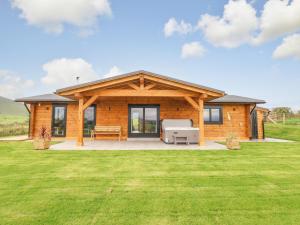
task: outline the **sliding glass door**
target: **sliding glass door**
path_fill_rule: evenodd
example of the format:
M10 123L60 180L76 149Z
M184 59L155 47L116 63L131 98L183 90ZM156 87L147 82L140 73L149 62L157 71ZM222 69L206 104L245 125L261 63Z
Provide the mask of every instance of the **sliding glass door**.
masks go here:
M96 105L90 105L84 112L84 133L83 131L84 137L90 137L91 135L91 130L93 130L96 124Z
M59 104L53 104L52 113L52 129L51 133L53 137L65 137L66 135L66 117L67 105Z
M160 135L159 118L159 105L129 105L129 111L128 109L129 114L128 129L128 136L131 137L159 137Z

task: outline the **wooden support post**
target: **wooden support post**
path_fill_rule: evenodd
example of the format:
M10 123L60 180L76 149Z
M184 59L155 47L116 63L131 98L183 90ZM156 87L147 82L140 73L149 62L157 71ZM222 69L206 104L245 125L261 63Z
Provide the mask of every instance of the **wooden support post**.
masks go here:
M34 138L35 124L35 117L36 105L34 104L30 104L30 114L29 129L29 139L33 139Z
M144 75L140 76L140 89L142 89L143 90L145 86L144 85L144 76L142 76Z
M84 103L84 99L82 96L80 99L79 97L78 104L78 127L77 146L82 146L84 145L83 138L84 121L84 108L83 110Z
M198 113L199 133L200 133L199 136L199 140L198 142L200 146L201 146L205 145L205 141L204 128L204 101L202 97L199 97L198 103L199 105Z

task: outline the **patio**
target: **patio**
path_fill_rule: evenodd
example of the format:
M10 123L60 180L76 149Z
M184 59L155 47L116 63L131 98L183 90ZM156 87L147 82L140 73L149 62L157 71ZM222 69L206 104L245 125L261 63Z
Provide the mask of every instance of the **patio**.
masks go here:
M190 145L180 144L176 145L172 144L166 144L159 140L145 140L123 141L111 141L107 140L85 141L85 146L77 146L75 141L68 140L61 143L55 144L50 147L51 150L227 150L226 146L212 141L207 141L205 146L200 146L197 144L188 144Z

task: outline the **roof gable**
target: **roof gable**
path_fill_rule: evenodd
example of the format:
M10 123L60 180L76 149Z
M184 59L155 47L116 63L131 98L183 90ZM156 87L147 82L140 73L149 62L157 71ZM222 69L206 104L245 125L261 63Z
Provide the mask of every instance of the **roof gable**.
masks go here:
M70 95L74 93L92 90L100 88L108 88L117 85L135 80L142 76L146 79L151 81L156 82L177 88L181 88L187 90L201 93L206 92L213 96L222 96L226 93L223 91L197 84L188 82L170 77L142 70L137 71L116 76L85 83L64 88L56 90L56 93L60 95L66 95L64 96Z

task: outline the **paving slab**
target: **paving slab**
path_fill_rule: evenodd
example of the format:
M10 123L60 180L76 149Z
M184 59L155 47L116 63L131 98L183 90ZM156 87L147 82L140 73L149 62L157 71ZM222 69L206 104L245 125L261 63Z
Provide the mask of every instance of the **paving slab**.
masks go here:
M12 136L4 137L0 137L0 141L23 141L28 139L28 136L26 135L20 135L18 136Z
M254 139L246 141L240 141L243 142L280 142L284 143L287 142L285 143L290 142L294 142L294 141L282 139L274 138L267 138L263 139Z
M98 141L85 141L85 146L76 146L76 142L68 140L61 143L55 144L50 146L50 150L227 150L226 146L212 141L207 141L205 146L200 146L197 144L188 144L190 145L182 144L175 145L173 144L167 144L161 141L108 141L104 140Z

